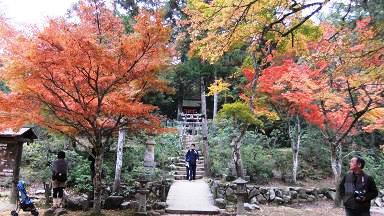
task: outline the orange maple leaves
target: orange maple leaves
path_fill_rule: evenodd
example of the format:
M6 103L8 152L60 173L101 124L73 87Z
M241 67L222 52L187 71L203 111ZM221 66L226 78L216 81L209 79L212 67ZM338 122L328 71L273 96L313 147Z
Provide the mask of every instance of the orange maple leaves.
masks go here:
M125 34L122 22L109 10L101 4L82 1L74 21L60 18L50 20L49 25L42 30L35 31L29 35L16 32L0 20L0 25L8 27L1 37L7 37L3 43L1 55L4 65L1 69L1 77L12 90L11 94L1 96L1 123L0 127L10 127L9 122L17 122L21 124L26 122L35 123L63 132L85 133L89 130L98 131L108 130L124 125L152 130L159 128L159 119L151 115L155 107L140 103L141 97L148 91L152 89L166 90L165 82L158 79L158 73L168 65L171 53L168 43L169 35L169 29L164 26L160 15L143 12L137 18L133 33Z
M354 125L366 114L382 106L383 100L381 93L384 89L383 76L379 74L383 67L384 60L382 57L384 53L384 48L382 41L375 39L376 35L373 28L369 24L370 19L368 18L357 22L356 28L352 31L348 29L336 29L328 24L322 24L325 30L323 39L317 42L308 44L310 55L301 57L300 63L293 62L289 56L282 62L278 59L273 62L275 64L262 71L259 81L259 92L266 94L270 97L272 102L285 108L290 113L300 113L307 121L320 127L331 131L336 134L345 134L354 131ZM244 69L244 75L250 82L255 74L251 69Z

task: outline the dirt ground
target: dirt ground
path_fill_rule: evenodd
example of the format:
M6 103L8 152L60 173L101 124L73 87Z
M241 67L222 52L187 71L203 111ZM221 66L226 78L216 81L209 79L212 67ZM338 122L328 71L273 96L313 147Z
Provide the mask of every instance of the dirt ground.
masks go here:
M334 208L332 201L323 201L310 204L305 204L294 206L261 206L262 209L258 212L256 212L256 215L265 216L311 216L309 215L316 216L344 216L345 214L343 208ZM373 212L378 209L375 208L371 210L371 216L384 216L384 209L381 209L382 213Z
M261 205L261 210L258 210L251 213L248 215L267 216L344 216L345 214L343 208L334 208L332 202L328 201L315 202L317 203L308 204L285 206L275 206ZM104 216L129 216L134 214L129 211L103 211ZM371 216L384 216L384 209L380 209L382 213L375 212L379 210L378 208L373 208L371 212ZM85 216L91 214L88 212L70 212L66 215L75 216ZM10 216L9 211L1 213L0 212L0 216ZM27 213L22 213L19 215L23 216L30 215ZM185 216L202 216L200 215L182 215ZM41 216L44 210L40 210ZM175 215L168 215L171 216L177 216Z

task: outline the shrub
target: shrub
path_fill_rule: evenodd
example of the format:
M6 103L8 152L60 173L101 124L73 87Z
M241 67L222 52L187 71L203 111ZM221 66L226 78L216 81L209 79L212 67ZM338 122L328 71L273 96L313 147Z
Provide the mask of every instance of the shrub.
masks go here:
M242 155L244 167L247 169L247 174L251 176L251 180L260 183L264 183L269 180L272 176L272 170L274 167L274 161L272 155L270 151L262 148L262 146L255 144L249 144L242 147Z
M366 164L364 170L370 175L374 178L376 185L380 188L384 187L384 171L383 173L384 167L384 154L382 153L365 153L363 156L364 160L365 158Z
M166 133L168 134L163 134L155 138L156 145L155 146L155 160L157 164L157 168L158 167L162 169L167 169L171 162L169 159L171 157L178 157L182 151L182 146L176 133Z

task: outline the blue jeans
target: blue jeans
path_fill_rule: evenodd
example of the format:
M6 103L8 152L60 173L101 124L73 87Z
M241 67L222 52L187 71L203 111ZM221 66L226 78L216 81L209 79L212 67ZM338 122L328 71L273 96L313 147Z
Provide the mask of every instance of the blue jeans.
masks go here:
M346 207L345 212L346 210L346 216L370 216L370 213L369 209L359 210L361 209L347 209Z

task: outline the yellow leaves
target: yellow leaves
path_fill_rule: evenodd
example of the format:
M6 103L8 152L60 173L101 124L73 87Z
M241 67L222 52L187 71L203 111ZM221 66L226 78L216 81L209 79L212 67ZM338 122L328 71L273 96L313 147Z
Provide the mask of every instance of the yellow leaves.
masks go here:
M241 1L235 0L215 0L207 4L200 0L193 0L189 2L186 12L190 17L190 31L193 41L191 54L197 54L205 60L212 62L216 61L226 52L241 42L250 44L249 49L250 52L255 52L260 45L262 50L266 44L259 44L261 36L267 43L271 41L276 42L283 42L284 47L278 47L286 50L291 43L290 34L286 39L282 39L282 35L294 26L301 22L304 15L300 12L294 12L290 15L282 22L276 21L283 17L284 12L288 12L292 10L291 6L292 2L287 0L280 1L270 0L260 0L256 1L250 0ZM295 48L297 53L301 53L305 51L307 42L318 38L321 33L317 27L308 20L304 25L293 32ZM272 27L270 23L274 23Z
M207 95L209 96L213 96L216 93L220 93L224 91L228 91L229 89L230 84L226 82L225 82L221 79L217 80L215 80L215 82L208 87L209 91Z
M368 132L371 132L376 129L377 130L384 130L384 108L379 108L372 110L367 113L363 116L363 119L368 125L365 127L363 129Z

